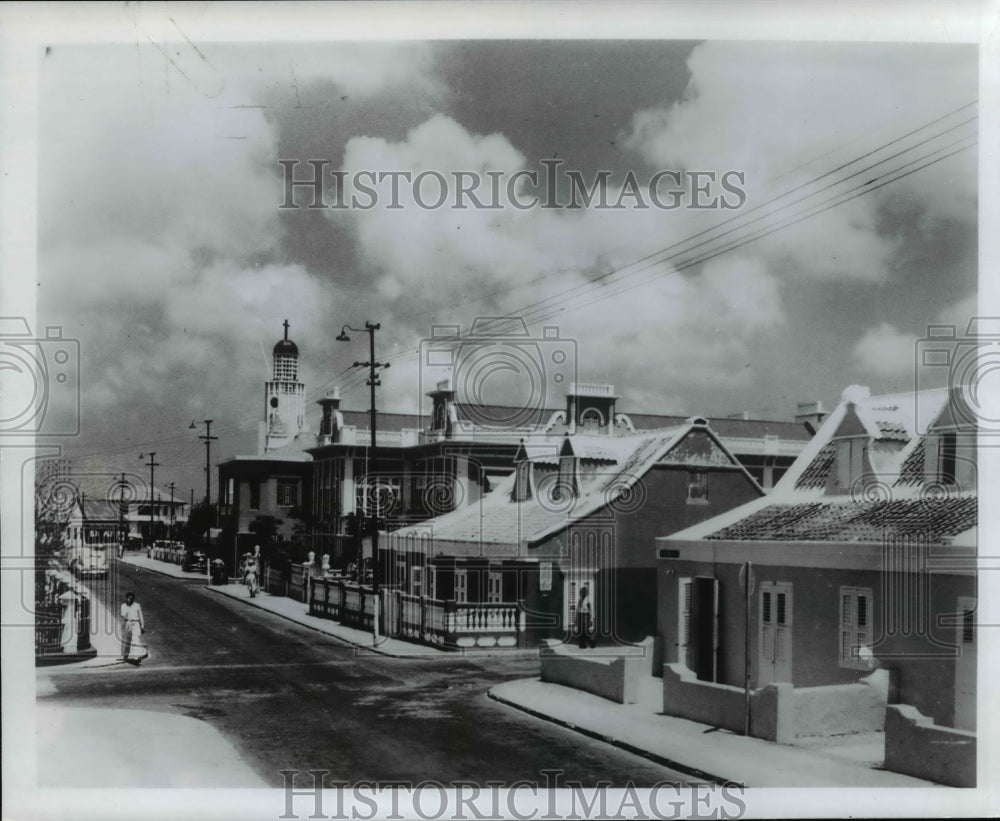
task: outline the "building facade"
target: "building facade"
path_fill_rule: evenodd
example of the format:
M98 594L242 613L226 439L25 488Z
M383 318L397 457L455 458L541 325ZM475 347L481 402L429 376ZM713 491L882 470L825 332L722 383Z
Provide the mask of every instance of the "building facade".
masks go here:
M755 689L777 681L808 688L857 682L878 667L891 672L895 698L945 727L975 729L977 496L976 431L972 413L955 412L961 396L945 390L877 397L856 386L845 390L842 401L771 495L656 541L658 627L664 662L685 664L702 680ZM934 421L923 430L917 430L918 412Z
M633 643L653 634L656 620L656 577L649 546L657 533L679 529L763 495L763 490L702 418L649 434L609 435L600 423L582 432L556 434L520 444L513 460L514 472L489 495L448 514L387 534L385 559L390 570L388 581L406 594L462 603L517 603L524 613L527 644L535 644L543 638L572 639L576 620L576 609L581 589L587 587L595 607L597 642L607 645Z

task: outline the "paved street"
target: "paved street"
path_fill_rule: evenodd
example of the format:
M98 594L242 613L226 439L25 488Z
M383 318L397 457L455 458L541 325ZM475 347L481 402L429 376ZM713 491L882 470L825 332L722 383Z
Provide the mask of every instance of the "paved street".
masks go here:
M106 585L92 584L95 595L109 599L114 611L119 594L133 589L144 610L151 656L139 669L107 659L107 666L52 668L44 673L53 685L40 689L40 699L53 706L116 708L157 711L206 721L237 749L249 767L271 786L283 786L279 770L329 770L332 778L350 781L365 780L514 781L524 779L544 784L543 770L563 770L562 779L591 785L603 780L649 786L661 780L688 782L690 778L633 755L525 715L489 699L485 691L497 682L534 675L538 661L495 658L396 659L361 653L329 637L209 591L201 581L176 580L119 563Z

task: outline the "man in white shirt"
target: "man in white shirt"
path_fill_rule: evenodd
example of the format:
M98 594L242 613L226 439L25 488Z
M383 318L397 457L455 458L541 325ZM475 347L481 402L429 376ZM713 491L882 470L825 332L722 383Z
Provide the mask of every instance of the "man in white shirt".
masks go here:
M138 666L143 658L148 657L148 651L143 642L141 636L144 631L144 622L141 606L136 602L134 593L130 592L126 594L125 601L121 606L120 613L123 622L122 629L122 656L123 660Z

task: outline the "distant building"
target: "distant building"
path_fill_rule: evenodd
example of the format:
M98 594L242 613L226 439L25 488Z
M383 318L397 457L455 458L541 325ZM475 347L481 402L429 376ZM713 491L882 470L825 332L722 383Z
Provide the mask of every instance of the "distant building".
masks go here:
M228 525L236 544L224 545L223 556L231 549L241 552L252 549L256 539L249 526L259 517L272 517L279 520L278 535L282 540L291 538L298 523L308 521L311 515L312 457L304 450L316 440L309 434L305 411L305 384L299 380L299 348L288 336L289 324L286 318L283 324L284 336L273 346L271 379L265 381L262 414L258 427L258 450L256 454L235 456L218 463L219 511L220 525Z
M371 552L364 537L374 519L382 531L393 531L482 500L512 473L520 444L571 434L602 436L609 439L639 436L686 423L679 415L620 414L612 386L571 383L564 408L540 409L529 418L517 408L464 403L446 378L429 391L430 415L377 413L377 448L371 448L370 413L343 409L337 390L318 401L322 411L317 435L310 435L304 412L305 387L298 377L299 348L289 337L286 319L283 338L274 346L271 379L266 380L257 454L232 456L218 465L220 524L228 524L241 551L255 543L248 527L260 515L280 519L279 539L290 540L297 527L308 532L307 545L319 555L329 554L336 568ZM823 412L814 408L796 423L732 418L708 420L720 441L765 489L780 477L812 435L803 422Z
M104 546L118 545L120 541L140 539L144 542L177 538L180 530L187 522L189 505L187 501L171 495L170 491L154 487L151 500L147 485L130 474L123 480L112 477L82 475L70 477L76 491L66 519L66 543L69 547Z
M305 409L305 384L299 380L298 369L299 350L296 344L288 338L289 323L286 318L283 324L285 337L274 345L272 356L272 378L265 382L264 390L265 408L264 417L259 424L258 452L262 454L286 448L295 443L308 431Z
M481 501L514 471L514 463L521 443L550 443L553 437L584 435L609 440L640 436L686 424L686 419L675 415L620 414L612 385L571 383L567 391L565 408L541 411L542 423L520 427L508 426L504 420L514 417L515 407L469 405L459 400L449 380L443 380L427 395L431 401L430 428L420 429L424 416L379 413L377 449L371 450L367 413L342 411L336 394L319 401L323 409L317 445L308 451L313 457L313 502L316 521L321 524L313 541L319 551L336 557L353 548L344 536L346 516L378 516L385 531L392 531ZM812 435L803 423L724 418L707 420L721 443L760 485L767 487L789 467Z

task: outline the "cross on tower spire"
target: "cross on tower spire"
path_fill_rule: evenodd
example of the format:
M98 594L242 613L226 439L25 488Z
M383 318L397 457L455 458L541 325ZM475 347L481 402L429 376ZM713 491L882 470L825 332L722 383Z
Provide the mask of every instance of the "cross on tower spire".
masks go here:
M288 338L288 334L289 324L288 319L286 318L283 323L284 331L284 338L287 342Z

